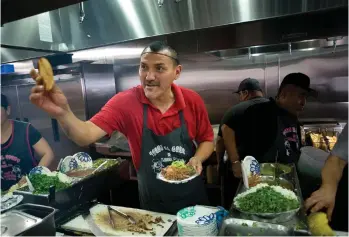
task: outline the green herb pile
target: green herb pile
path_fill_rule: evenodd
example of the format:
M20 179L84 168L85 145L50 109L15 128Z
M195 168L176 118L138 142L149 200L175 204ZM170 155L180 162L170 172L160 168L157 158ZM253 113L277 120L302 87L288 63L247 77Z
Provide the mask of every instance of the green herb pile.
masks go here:
M98 159L94 161L93 162L93 168L98 168L101 164L107 160L107 162L103 167L102 169L106 169L120 162L116 161L118 160L112 159L100 158L102 159Z
M55 176L49 176L42 174L33 174L29 177L34 189L34 194L48 194L50 186L55 186L55 190L58 191L66 188L71 186L70 184L64 183L60 181L57 175Z
M293 199L287 198L280 193L276 191L270 187L262 187L255 192L247 194L247 195L236 200L239 208L240 209L245 212L254 213L278 213L296 209L299 207L299 203L297 199Z

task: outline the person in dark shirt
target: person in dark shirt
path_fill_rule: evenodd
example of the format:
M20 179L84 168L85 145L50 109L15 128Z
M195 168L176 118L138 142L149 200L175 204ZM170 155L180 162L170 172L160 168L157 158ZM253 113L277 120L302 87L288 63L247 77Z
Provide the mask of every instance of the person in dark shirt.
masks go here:
M34 127L29 123L9 119L10 111L10 107L6 96L1 93L1 190L4 191L8 190L12 186L19 182L24 183L24 177L33 168L38 165L47 167L53 169L55 164L53 153L48 143ZM39 163L35 157L34 152L38 154L40 158L40 162Z
M240 103L227 110L221 122L218 132L216 143L216 154L220 172L219 170L220 176L224 178L221 182L222 188L230 187L223 192L225 205L228 209L232 201L235 191L240 180L235 178L231 171L231 166L234 173L241 172L240 164L236 165L236 163L231 164L230 160L234 160L236 156L236 150L242 149L241 144L236 138L240 136L243 131L239 128L240 119L244 113L245 110L252 105L268 101L269 99L263 98L263 94L258 80L250 78L246 78L240 84L238 90L233 93L238 93ZM226 150L227 150L229 158L224 165L223 157ZM229 124L229 127L225 124Z
M297 163L300 155L301 141L300 125L298 121L299 113L303 111L308 96L312 96L316 97L318 93L309 87L310 83L310 78L306 75L302 73L291 73L286 76L282 82L279 89L275 100L271 98L269 102L254 105L248 108L245 112L241 129L244 131L241 138L243 144L244 150L239 153L239 158L243 159L246 156L253 156L261 163L275 162L276 160L281 163Z

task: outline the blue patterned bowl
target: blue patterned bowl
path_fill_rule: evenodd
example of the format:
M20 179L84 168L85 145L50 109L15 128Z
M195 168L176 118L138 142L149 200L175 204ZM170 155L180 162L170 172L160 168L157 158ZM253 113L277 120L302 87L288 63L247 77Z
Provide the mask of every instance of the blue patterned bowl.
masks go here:
M42 166L37 166L33 168L29 173L29 175L36 174L48 174L52 172L46 167Z
M59 171L63 173L66 173L71 170L78 169L78 163L76 159L72 156L68 156L66 157L65 157L61 163L60 168L59 166Z
M93 164L92 158L87 153L83 152L78 152L73 156L76 160L78 164L78 167L79 169L92 168Z

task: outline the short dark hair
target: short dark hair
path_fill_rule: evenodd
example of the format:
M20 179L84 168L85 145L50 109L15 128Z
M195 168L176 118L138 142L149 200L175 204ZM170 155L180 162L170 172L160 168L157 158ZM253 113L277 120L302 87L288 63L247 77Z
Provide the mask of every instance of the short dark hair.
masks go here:
M178 65L180 64L177 52L165 42L161 41L155 41L153 42L144 48L141 55L151 52L155 53L159 53L162 51L166 50L170 53L168 54L163 54L174 60L175 64Z
M1 107L4 107L2 108L7 109L9 105L9 103L7 97L5 95L1 94Z

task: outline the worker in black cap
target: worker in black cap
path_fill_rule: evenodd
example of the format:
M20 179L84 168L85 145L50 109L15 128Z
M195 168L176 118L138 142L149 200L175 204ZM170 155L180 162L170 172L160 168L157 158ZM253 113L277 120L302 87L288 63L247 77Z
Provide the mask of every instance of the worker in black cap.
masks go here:
M241 143L239 143L239 138L243 132L239 127L240 120L246 109L252 105L269 101L269 100L263 97L263 93L259 81L252 78L247 78L242 81L239 86L237 91L232 92L238 94L240 103L230 108L225 114L220 125L216 142L216 154L219 167L219 171L221 179L221 188L224 190L224 186L229 187L221 193L222 205L225 205L228 209L240 180L239 178L234 178L234 176L239 177L241 176L241 168L240 163L235 161L239 158L238 154L241 147ZM229 160L224 163L224 159L223 159L226 149L228 154Z
M241 138L244 149L239 154L239 158L242 159L246 156L254 156L260 163L273 162L277 161L281 163L297 163L300 155L301 141L300 125L298 121L298 117L305 107L308 96L317 96L317 92L310 88L310 78L306 75L302 73L291 73L286 76L282 82L279 89L275 100L271 98L269 102L250 106L245 112L241 128L244 132Z

